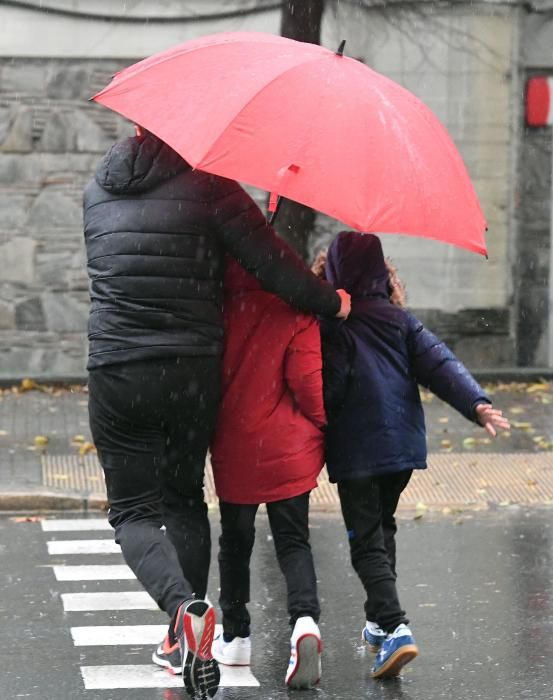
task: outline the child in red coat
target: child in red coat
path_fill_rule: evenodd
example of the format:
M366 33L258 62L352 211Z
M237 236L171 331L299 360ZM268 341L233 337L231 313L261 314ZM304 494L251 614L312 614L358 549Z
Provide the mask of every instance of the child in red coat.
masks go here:
M211 451L215 482L220 508L222 533L220 540L220 604L223 614L223 633L213 641L213 655L221 664L247 665L251 662L250 618L246 605L249 601L249 564L255 536L254 521L259 504L265 503L279 563L286 580L288 609L292 626L291 655L285 682L291 687L310 687L319 680L321 643L318 621L320 612L308 525L309 495L324 464L323 427L326 423L322 389L322 365L319 326L315 318L296 311L275 296L262 290L258 282L234 261L229 261L225 277L224 320L225 336L221 401L216 432Z

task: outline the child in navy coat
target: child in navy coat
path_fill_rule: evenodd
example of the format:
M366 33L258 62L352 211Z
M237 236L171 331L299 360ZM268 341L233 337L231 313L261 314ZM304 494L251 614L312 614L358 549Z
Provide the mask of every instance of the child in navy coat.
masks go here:
M322 321L324 389L328 423L326 438L326 462L331 482L337 482L342 511L349 539L352 563L366 591L364 639L377 654L371 675L376 678L396 676L403 666L417 656L418 650L397 594L395 563L395 513L401 493L407 485L413 470L426 468L427 455L424 415L417 385L425 386L471 421L479 423L494 437L497 428L508 429L509 425L465 367L443 343L396 301L397 285L384 258L380 240L372 234L341 232L331 244L326 258L325 277L337 288L343 288L351 294L352 309L347 321Z

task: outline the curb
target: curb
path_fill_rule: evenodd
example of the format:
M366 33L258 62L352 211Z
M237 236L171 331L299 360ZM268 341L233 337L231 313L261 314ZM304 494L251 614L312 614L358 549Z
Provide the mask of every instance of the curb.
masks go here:
M94 495L65 493L61 494L53 491L43 490L30 490L26 491L8 491L0 492L0 513L29 511L34 512L42 512L65 511L69 510L82 512L107 510L107 503L104 497Z

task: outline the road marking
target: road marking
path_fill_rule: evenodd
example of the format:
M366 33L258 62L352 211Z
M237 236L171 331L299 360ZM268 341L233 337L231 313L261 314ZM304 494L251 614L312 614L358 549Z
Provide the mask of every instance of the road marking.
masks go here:
M138 689L143 688L183 688L183 682L181 677L172 675L167 672L152 665L105 665L101 666L85 666L80 668L86 690ZM259 687L259 683L248 667L232 667L220 665L221 674L220 687Z
M58 581L81 581L104 580L127 580L136 579L135 575L127 565L88 565L72 566L61 565L57 566L53 566L54 575Z
M123 610L159 610L158 606L146 592L142 591L126 591L124 592L101 592L79 593L70 593L60 594L63 604L65 612L82 611Z
M47 541L48 553L51 555L79 554L118 554L122 552L120 546L110 539L101 539L97 540L71 540Z
M115 625L110 626L95 626L75 627L71 628L71 633L73 640L75 646L99 646L134 645L138 646L145 645L158 645L164 638L167 632L167 625L135 625L131 626Z
M106 519L94 518L92 519L69 519L55 520L53 519L40 521L43 532L57 532L80 531L106 531L113 530Z

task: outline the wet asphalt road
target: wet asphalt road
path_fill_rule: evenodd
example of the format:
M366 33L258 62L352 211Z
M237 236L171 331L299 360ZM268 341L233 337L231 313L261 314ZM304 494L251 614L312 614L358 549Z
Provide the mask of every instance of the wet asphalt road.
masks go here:
M362 590L349 564L347 546L339 515L313 515L312 538L317 563L323 611L321 628L325 645L322 682L318 690L288 692L283 682L288 656L288 631L283 582L275 560L264 515L258 516L258 533L252 568L254 649L252 668L261 688L225 688L216 696L221 700L312 698L318 700L364 698L391 700L553 699L553 512L549 509L528 511L513 507L502 511L462 516L463 520L443 516L401 521L398 546L400 592L421 652L398 681L374 682L369 675L371 657L359 642L363 622ZM48 555L46 541L111 538L110 532L45 533L39 523L18 523L4 517L0 522L0 699L24 698L50 700L183 700L187 695L181 689L85 690L80 672L82 665L125 664L148 664L152 650L150 646L74 647L70 632L72 626L119 624L164 624L164 616L159 612L140 610L105 612L64 612L60 593L141 590L136 581L57 582L50 567L54 564L121 564L121 555ZM210 591L212 599L217 599L217 567L214 561ZM218 534L214 517L214 541Z

